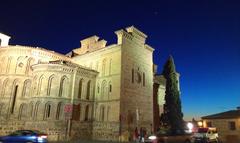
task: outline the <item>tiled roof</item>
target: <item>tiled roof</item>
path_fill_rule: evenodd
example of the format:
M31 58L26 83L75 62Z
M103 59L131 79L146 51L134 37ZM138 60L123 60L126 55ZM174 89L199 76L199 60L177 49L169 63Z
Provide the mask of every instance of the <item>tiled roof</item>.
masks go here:
M240 118L240 110L231 110L229 111L223 112L215 114L202 117L202 119L225 119L236 118Z

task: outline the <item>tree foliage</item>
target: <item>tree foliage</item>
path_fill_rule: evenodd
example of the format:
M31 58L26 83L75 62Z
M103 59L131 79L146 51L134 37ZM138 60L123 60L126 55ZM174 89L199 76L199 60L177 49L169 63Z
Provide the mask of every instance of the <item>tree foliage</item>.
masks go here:
M163 72L162 73L166 79L166 85L165 98L164 111L161 117L162 124L169 129L170 133L175 134L184 130L183 118L183 114L181 109L181 105L180 94L178 86L177 72L176 72L173 58L170 55L170 57L167 61L164 66Z

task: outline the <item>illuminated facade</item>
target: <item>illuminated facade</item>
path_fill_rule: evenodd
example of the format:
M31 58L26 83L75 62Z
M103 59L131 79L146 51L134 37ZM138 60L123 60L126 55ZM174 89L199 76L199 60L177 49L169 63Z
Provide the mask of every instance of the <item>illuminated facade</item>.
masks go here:
M63 140L68 134L72 138L87 138L107 140L119 140L119 135L123 141L132 136L135 128L143 127L149 132L153 130L153 84L154 80L153 63L153 51L155 50L145 43L147 36L133 26L114 32L117 36L117 43L107 46L105 40L100 40L96 35L81 41L81 46L64 55L38 47L14 46L7 45L10 37L0 34L1 43L0 52L0 94L1 98L0 103L0 134L2 135L17 129L37 129L48 133L50 140ZM74 105L71 122L67 122L66 118L69 114L64 112L65 106L70 104Z

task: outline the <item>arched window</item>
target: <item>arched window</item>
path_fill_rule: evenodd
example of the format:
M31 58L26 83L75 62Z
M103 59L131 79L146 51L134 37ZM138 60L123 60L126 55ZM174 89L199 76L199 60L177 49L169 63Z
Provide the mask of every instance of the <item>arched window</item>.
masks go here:
M16 103L17 96L18 94L18 89L19 91L18 87L19 89L18 80L16 79L13 84L12 95L11 108L10 113L13 114L14 112L15 107Z
M59 96L60 97L66 96L68 90L67 79L68 81L67 77L64 76L61 80L60 83Z
M105 76L106 74L106 59L104 59L102 63L102 76Z
M33 118L34 112L34 105L32 101L29 105L29 112L30 118Z
M27 112L27 108L26 104L22 103L24 104L21 104L19 110L19 114L18 119L21 120L26 118L27 114L26 110Z
M82 93L83 83L83 79L80 79L79 84L78 97L80 99L81 99Z
M100 86L98 82L97 87L97 92L99 95L100 91Z
M145 86L145 73L143 71L143 86Z
M104 99L107 95L108 91L107 93L107 84L105 80L102 82L101 89L101 99Z
M47 95L50 96L52 92L53 88L52 89L54 78L55 80L55 75L51 75L53 76L50 76L48 82Z
M56 116L56 120L57 120L61 119L62 113L63 103L61 102L59 103L58 103L57 107Z
M9 79L5 79L3 83L3 84L2 88L3 86L2 93L1 95L3 96L6 96L7 91L9 87Z
M113 92L112 91L112 85L110 81L109 83L109 93Z
M89 105L87 105L85 109L85 119L83 120L88 121L89 111Z
M134 69L132 69L132 83L134 83Z
M35 60L33 58L29 58L27 63L26 70L25 74L26 72L26 74L30 73L31 69L30 66L34 64Z
M105 116L104 118L105 112L105 107L102 105L100 108L100 109L99 121L104 121L104 120Z
M87 86L87 94L86 99L89 100L90 99L91 91L91 81L88 81Z
M49 103L48 102L45 106L44 117L44 119L49 119L51 115L51 104Z
M34 115L34 119L37 120L38 118L38 110L40 105L40 101L39 101L35 104Z
M40 95L43 90L44 90L43 87L44 76L42 75L39 79L38 86L37 95Z
M23 88L23 91L22 96L25 97L29 96L30 94L31 85L31 81L29 80L25 80Z

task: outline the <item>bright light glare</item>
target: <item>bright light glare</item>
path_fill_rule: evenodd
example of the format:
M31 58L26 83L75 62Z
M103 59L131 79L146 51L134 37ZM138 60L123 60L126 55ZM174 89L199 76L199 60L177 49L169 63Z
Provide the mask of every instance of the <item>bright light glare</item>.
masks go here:
M203 124L200 120L198 123L198 126L202 127L203 125Z
M155 140L156 138L157 137L153 135L148 137L150 140Z
M192 130L193 128L193 124L189 122L188 124L187 122L187 126L189 130Z

